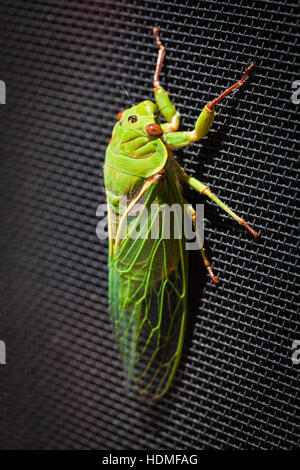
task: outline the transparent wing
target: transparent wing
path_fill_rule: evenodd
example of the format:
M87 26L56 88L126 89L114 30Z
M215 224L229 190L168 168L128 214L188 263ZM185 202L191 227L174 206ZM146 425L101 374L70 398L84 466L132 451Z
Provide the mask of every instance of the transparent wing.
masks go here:
M145 196L143 209L130 220L126 239L122 240L118 251L113 253L110 262L109 297L111 318L116 337L119 343L127 379L135 384L141 394L154 399L164 394L170 386L180 358L183 342L186 317L186 300L187 262L184 238L175 238L176 227L182 227L181 213L183 212L181 195L176 186L165 182L163 191L159 183L149 190ZM182 210L171 215L168 207L175 202ZM143 238L132 236L138 232L137 226L143 234ZM163 203L168 199L168 205ZM152 206L152 212L148 209Z

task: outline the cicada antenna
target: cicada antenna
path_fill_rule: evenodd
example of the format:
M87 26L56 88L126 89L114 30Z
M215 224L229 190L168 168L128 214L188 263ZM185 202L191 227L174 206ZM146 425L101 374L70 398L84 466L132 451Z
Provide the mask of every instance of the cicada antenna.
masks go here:
M122 88L129 101L130 103L131 101L131 106L134 106L133 102L132 104L132 99L127 89L123 86L122 87Z

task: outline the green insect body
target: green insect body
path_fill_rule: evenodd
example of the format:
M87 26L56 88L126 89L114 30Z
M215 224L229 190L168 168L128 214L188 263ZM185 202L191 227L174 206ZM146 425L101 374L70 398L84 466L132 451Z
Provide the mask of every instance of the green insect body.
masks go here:
M241 224L248 228L255 237L259 235L211 192L207 186L196 179L187 175L174 158L172 149L188 145L204 137L208 132L215 116L215 105L229 93L243 84L254 63L250 65L242 78L205 107L200 114L192 131L178 132L180 115L158 80L165 51L158 37L158 28L154 28L154 36L159 52L153 83L156 104L147 100L119 114L106 152L104 174L108 208L110 244L109 255L109 303L110 315L115 335L119 344L127 380L135 385L140 393L150 399L157 399L164 395L170 387L180 359L183 344L187 313L187 254L185 237L178 238L174 236L175 228L182 228L183 220L174 213L169 236L165 236L167 213L167 207L177 204L192 220L203 260L214 282L218 282L212 271L195 223L195 210L184 201L180 185L183 181L210 198ZM132 236L142 228L145 232L143 237ZM152 237L151 229L156 226L156 237ZM166 122L160 123L159 111Z

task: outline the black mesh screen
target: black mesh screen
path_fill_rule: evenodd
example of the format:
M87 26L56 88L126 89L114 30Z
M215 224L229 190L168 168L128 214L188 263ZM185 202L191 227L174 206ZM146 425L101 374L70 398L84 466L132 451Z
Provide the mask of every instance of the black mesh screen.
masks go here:
M38 449L183 449L295 448L299 442L297 415L299 366L292 362L292 342L300 339L296 315L296 132L298 106L292 103L292 82L297 79L297 10L291 1L107 1L1 1L1 58L0 79L6 81L7 104L0 106L1 148L1 294L0 339L6 342L8 364L0 366L0 447ZM190 253L189 330L180 369L168 395L158 403L147 404L125 388L119 352L115 347L107 310L107 240L99 241L96 236L96 207L105 201L102 172L105 150L117 113L131 104L121 87L126 87L133 103L152 98L152 79L157 53L152 36L152 27L159 26L167 53L161 79L183 117L181 129L191 129L203 105L240 77L246 66L255 58L258 64L244 87L221 104L211 133L202 141L175 154L188 173L209 184L212 190L262 234L257 240L208 200L205 205L207 251L220 282L217 287L208 279L198 252ZM204 198L185 188L185 197L194 204L204 202Z

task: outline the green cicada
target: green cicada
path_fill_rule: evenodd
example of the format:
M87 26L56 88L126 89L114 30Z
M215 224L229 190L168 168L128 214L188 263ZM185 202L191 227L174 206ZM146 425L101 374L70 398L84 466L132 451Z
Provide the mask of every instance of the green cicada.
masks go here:
M171 149L186 146L206 136L211 127L215 114L215 106L226 96L244 83L254 62L247 68L242 78L205 106L200 114L192 131L178 132L180 116L165 90L158 82L165 51L158 37L158 28L154 28L154 38L158 47L158 56L153 83L156 104L147 100L119 113L105 157L104 174L107 199L110 241L109 258L109 305L112 324L119 345L128 382L134 383L140 393L151 399L161 398L169 389L178 366L182 350L187 314L187 301L188 263L185 237L171 236L183 222L175 213L167 237L165 224L167 208L175 204L182 208L182 213L188 214L193 224L203 261L214 282L218 282L206 256L202 240L197 228L195 211L183 198L180 183L186 183L201 193L205 194L254 235L259 235L212 193L206 185L195 178L187 175L174 157ZM142 229L144 236L132 236ZM159 112L167 122L161 124ZM156 227L155 237L151 236L153 226Z

